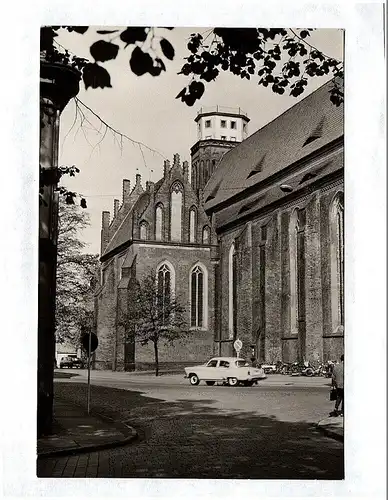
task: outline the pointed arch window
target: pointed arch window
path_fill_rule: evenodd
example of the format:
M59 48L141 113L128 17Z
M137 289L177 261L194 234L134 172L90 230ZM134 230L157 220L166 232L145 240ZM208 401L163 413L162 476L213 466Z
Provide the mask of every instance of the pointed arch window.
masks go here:
M298 308L297 277L298 270L297 261L297 238L298 216L298 212L296 208L293 212L290 219L289 232L289 253L290 263L289 261L290 269L290 322L291 334L298 334L298 324L297 320L298 314Z
M205 244L210 244L210 229L208 226L204 226L202 233L202 243Z
M191 328L207 328L207 318L208 298L207 269L201 264L196 264L190 273L190 324Z
M168 320L168 305L170 301L174 294L175 286L175 276L174 269L170 263L164 262L157 267L157 302L160 309L160 313L163 317L162 322L164 325Z
M331 263L331 278L332 318L333 331L335 332L344 327L344 194L341 192L335 196L332 205L330 217Z
M195 207L190 208L190 214L189 218L190 220L189 235L189 239L190 243L195 243L196 241L196 236L197 216L197 212Z
M298 335L298 357L301 362L305 359L306 342L305 300L306 291L305 290L305 236L306 214L305 209L295 209L290 220L289 246L290 266L290 312L291 334Z
M143 240L147 240L148 238L148 226L147 222L144 221L140 223L140 239Z
M158 242L162 240L163 222L164 215L163 213L163 209L162 205L158 205L156 208L155 215L155 238Z
M178 182L173 184L171 192L171 214L170 233L172 241L181 241L182 235L182 213L183 191L183 186Z
M237 315L237 256L235 247L235 243L233 242L230 248L229 255L229 339L233 339L236 337Z

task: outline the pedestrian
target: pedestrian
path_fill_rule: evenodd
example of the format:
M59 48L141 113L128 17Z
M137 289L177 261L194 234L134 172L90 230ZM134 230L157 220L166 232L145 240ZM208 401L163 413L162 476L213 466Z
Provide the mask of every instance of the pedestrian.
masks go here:
M335 388L337 392L337 395L334 410L330 414L330 416L337 416L342 415L343 417L344 411L344 355L342 355L340 359L340 363L335 365L333 368L332 377L332 384ZM341 410L339 410L340 404L341 406Z

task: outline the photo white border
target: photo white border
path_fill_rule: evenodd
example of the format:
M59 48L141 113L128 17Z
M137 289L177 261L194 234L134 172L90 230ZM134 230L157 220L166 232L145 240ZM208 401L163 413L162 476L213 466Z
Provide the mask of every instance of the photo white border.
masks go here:
M352 1L340 3L269 2L264 5L252 0L195 1L185 4L176 0L128 1L73 0L29 2L16 0L6 4L1 35L2 42L1 145L3 176L0 198L3 230L0 270L3 339L2 374L2 415L1 470L4 496L54 497L207 498L229 497L282 498L318 497L323 498L385 498L386 388L386 326L385 322L386 226L385 62L383 28L383 5L375 3L358 4ZM346 476L344 481L136 480L83 480L37 479L35 474L36 426L36 354L38 250L37 242L38 212L38 122L39 26L43 24L196 26L230 25L251 27L253 23L260 26L333 27L345 29L345 54L346 114L345 129L346 189L346 372L347 386L345 450Z

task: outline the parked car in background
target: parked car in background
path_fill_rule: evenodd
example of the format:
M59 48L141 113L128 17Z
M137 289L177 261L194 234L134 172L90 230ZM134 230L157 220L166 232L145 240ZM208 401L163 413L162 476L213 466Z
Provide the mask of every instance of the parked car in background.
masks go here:
M272 374L276 373L277 369L277 368L276 364L261 364L261 368L263 369L265 374Z
M205 381L207 385L213 386L216 383L223 383L233 387L239 385L251 386L260 380L267 378L262 368L253 368L245 359L229 357L214 357L204 364L184 368L185 372L185 378L189 378L191 385L198 385L201 381Z
M83 368L84 364L82 360L76 357L66 356L68 357L63 357L60 361L59 368Z

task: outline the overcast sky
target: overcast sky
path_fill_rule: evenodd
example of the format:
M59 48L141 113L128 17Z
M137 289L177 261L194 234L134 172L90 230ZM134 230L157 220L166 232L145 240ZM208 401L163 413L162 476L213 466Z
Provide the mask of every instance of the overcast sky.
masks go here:
M267 88L259 87L255 78L248 81L228 73L221 73L215 82L207 84L205 94L192 108L174 98L188 82L187 77L177 74L183 63L183 58L189 54L186 47L189 34L195 32L205 33L209 28L177 28L171 31L159 29L158 33L168 39L175 48L175 59L171 62L166 61L167 71L158 77L147 75L137 77L130 71L129 62L130 51L121 50L116 60L104 64L111 74L112 88L84 90L82 83L78 97L115 129L161 153L157 154L142 147L143 154L138 146L124 139L122 150L110 132L103 138L86 121L81 128L73 100L64 111L61 120L59 164L76 165L81 171L74 179L66 179L65 185L86 197L92 225L82 233L82 239L89 245L84 251L99 253L100 244L101 212L106 209L113 213L113 198L122 198L122 178L129 178L133 184L136 173L141 173L143 186L147 180L157 181L161 176L163 168L163 157L172 160L173 153L179 153L182 160L190 160L190 148L196 141L196 130L194 119L200 107L217 105L239 107L246 112L251 120L248 127L250 135L325 82L327 78L317 78L311 81L306 94L297 99L284 95L276 95ZM341 31L332 29L326 30L321 29L314 32L308 41L330 56L343 59L343 40ZM100 37L95 32L96 28L91 28L84 36L73 33L63 33L57 40L72 52L80 56L90 58L89 46ZM95 127L100 128L99 122L87 113L87 117Z

